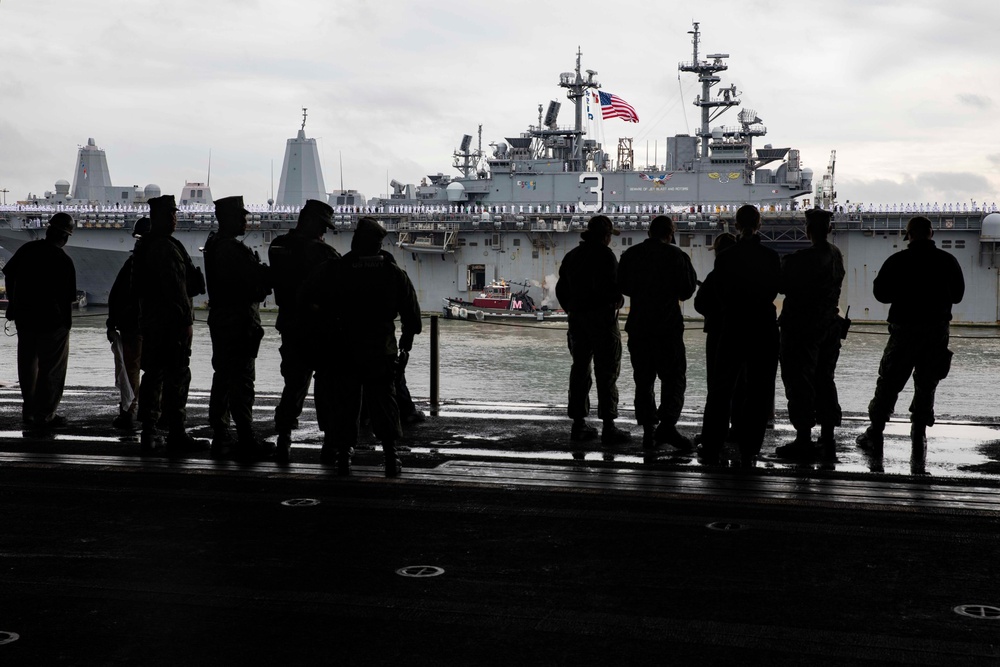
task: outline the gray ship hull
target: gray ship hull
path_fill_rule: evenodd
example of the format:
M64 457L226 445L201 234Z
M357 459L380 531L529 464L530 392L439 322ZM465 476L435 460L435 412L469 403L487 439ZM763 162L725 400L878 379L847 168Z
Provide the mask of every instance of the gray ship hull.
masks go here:
M415 284L422 311L439 314L443 299L460 297L470 302L484 284L501 279L532 285L532 294L538 306L560 307L553 291L562 257L579 243L585 217L575 215L519 220L522 216L509 214L489 223L469 216L446 215L419 219L383 218L390 232L385 245ZM901 233L910 214L889 215L836 215L832 240L844 253L847 272L842 293L841 310L851 307L850 317L857 321L885 321L887 308L872 297L872 281L886 258L906 246ZM1000 320L1000 242L981 237L983 213L928 214L936 227L935 242L959 258L967 283L966 299L954 308L955 323L996 325ZM93 305L106 303L112 282L134 244L126 229L78 228L66 249L76 264L79 285ZM689 215L680 218L676 242L690 257L700 279L713 268L712 240L728 223L713 215ZM766 213L762 233L766 243L783 254L807 245L800 215ZM624 215L615 220L622 232L611 244L617 254L645 239L649 216ZM42 229L19 228L23 221L0 214L0 245L12 252L26 242L42 236ZM243 242L265 259L271 240L292 226L286 219L252 226ZM175 234L198 264L211 225L181 222ZM343 232L326 234L326 241L342 253L349 251L352 225L357 216L338 216ZM690 303L684 303L684 315L698 318Z

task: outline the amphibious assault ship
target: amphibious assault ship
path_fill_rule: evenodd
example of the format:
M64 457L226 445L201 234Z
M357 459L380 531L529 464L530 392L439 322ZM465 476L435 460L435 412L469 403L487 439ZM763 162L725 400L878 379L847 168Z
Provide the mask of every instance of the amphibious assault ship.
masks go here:
M734 125L717 124L718 117L741 104L739 90L721 85L728 53L700 54L701 31L695 22L692 32L692 60L678 63L679 72L698 77L700 92L693 101L702 116L697 133L668 138L666 163L639 167L628 139L620 139L614 155L590 136L588 128L602 116L596 71L583 69L578 51L575 70L560 75L558 83L573 104L573 124L559 125L560 103L553 102L526 131L483 148L481 126L476 148L467 134L453 154L454 176L438 172L417 185L392 182L389 196L367 200L354 190L326 191L315 140L305 135L305 117L296 137L287 141L277 200L252 206L246 244L265 257L271 239L293 226L305 199L322 199L334 206L337 233L327 234L326 241L345 253L358 216L373 215L387 228L397 262L410 273L425 311L439 311L443 300L454 297L467 299L501 278L540 287L539 306L557 307L553 287L562 257L576 245L590 215L608 214L622 231L611 246L617 253L643 240L651 218L663 212L678 221L677 244L689 254L700 277L708 273L714 259L709 249L716 235L728 228L734 210L746 202L759 206L764 216L763 240L783 253L805 245L801 210L815 204L835 211L834 241L844 251L848 271L842 296L842 310L850 305L853 320L884 320L888 309L871 297L871 281L886 257L905 246L902 235L907 219L918 212L933 219L938 244L960 258L968 284L966 301L955 308L956 322L1000 323L1000 219L975 206L961 210L914 204L849 209L837 205L834 179L835 152L821 181L816 186L797 149L753 146L768 131L754 110L740 109ZM144 201L161 193L157 186L123 188L111 185L105 154L92 140L79 150L75 183L57 182L55 191L0 209L0 244L9 252L44 233L45 220L58 208L70 211L79 225L67 248L91 303L105 303L115 275L133 245L129 232L133 221L146 211ZM208 182L185 185L176 235L196 261L214 221ZM685 314L696 315L687 303Z

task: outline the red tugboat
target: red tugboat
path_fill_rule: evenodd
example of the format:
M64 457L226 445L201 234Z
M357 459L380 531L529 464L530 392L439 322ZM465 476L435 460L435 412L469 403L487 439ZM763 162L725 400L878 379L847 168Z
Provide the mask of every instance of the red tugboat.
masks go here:
M493 281L487 285L471 303L460 298L444 298L443 312L444 318L470 320L475 321L500 320L565 321L568 317L564 310L552 310L546 307L538 307L528 292L528 285L511 283L502 279ZM514 291L511 285L518 285L521 289Z

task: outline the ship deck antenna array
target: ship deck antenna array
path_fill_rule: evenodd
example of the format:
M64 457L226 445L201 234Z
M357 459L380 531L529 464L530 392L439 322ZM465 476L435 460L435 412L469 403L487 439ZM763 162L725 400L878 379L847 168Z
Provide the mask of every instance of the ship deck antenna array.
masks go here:
M0 194L4 195L3 196L3 204L6 205L6 195L9 191L8 189L4 188L5 189L0 189Z
M693 29L688 33L692 35L693 57L691 63L680 63L678 70L697 74L703 90L694 100L694 105L701 109L701 126L697 134L701 139L701 155L708 158L711 133L710 122L730 108L742 104L738 97L739 93L734 85L721 91L719 96L712 98L711 89L721 81L717 74L728 69L728 65L724 62L730 55L725 53L707 54L704 61L699 60L700 31L698 22L693 22Z
M575 123L571 138L572 146L569 156L569 171L584 171L588 156L584 155L583 144L583 137L586 133L583 127L583 112L584 100L588 89L597 89L601 87L600 83L594 78L597 72L593 70L587 70L587 79L582 78L581 66L582 50L578 45L575 73L561 73L559 86L567 89L567 97L574 102L575 110Z
M302 121L301 130L304 131L307 115L307 109L306 107L302 107L303 117Z

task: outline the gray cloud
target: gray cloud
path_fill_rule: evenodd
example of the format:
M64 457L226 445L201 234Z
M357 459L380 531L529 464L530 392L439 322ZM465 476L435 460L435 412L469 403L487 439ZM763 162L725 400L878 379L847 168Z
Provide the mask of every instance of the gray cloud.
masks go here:
M992 99L988 96L976 94L965 93L957 95L957 99L962 103L983 109L990 109L993 105Z
M991 154L986 156L986 158L992 165L1000 166L1000 153Z

